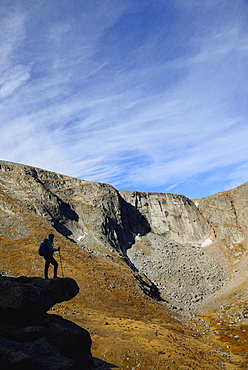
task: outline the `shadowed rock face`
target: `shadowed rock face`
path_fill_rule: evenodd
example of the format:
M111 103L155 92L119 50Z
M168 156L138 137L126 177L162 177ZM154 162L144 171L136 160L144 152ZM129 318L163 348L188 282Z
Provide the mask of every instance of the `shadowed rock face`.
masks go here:
M200 245L211 233L211 227L206 218L202 216L194 202L181 195L169 194L160 194L117 191L110 185L85 181L27 166L0 161L0 178L2 191L15 199L20 205L43 217L58 231L67 238L76 242L84 240L85 244L90 245L94 244L103 245L107 248L113 248L123 252L130 247L134 240L134 236L138 234L144 235L150 232L164 236L166 239L188 245L195 243ZM11 217L14 213L8 203L0 200L0 206L6 210Z
M79 288L75 280L70 278L44 279L37 277L28 277L22 276L18 278L6 277L0 277L0 289L1 293L0 298L0 308L4 309L21 310L19 311L31 312L44 313L57 303L69 300L78 294Z
M64 319L59 316L46 314L45 312L56 303L68 300L77 295L79 289L76 282L70 278L47 280L39 278L18 277L20 278L0 277L0 347L1 369L26 369L35 370L40 369L44 370L57 369L73 370L82 369L87 370L92 369L94 365L90 350L91 346L91 339L89 333L84 329L69 321Z
M194 202L182 195L173 194L128 192L122 191L121 194L127 203L131 204L147 221L150 226L150 231L154 234L160 235L171 241L180 243L186 245L190 245L194 244L199 245L204 241L211 231L207 219L202 216Z

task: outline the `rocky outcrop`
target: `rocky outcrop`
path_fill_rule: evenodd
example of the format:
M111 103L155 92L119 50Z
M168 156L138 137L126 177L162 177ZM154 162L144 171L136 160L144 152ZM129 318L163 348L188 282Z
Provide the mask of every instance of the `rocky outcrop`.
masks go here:
M162 236L169 240L186 245L190 245L194 244L201 245L211 233L211 227L207 219L202 216L194 202L182 195L172 194L168 193L164 194L160 193L146 193L121 191L120 193L126 202L130 204L146 219L152 233Z
M203 300L224 284L227 274L231 275L232 265L237 270L236 260L246 253L248 245L247 241L248 225L246 216L247 212L248 184L233 190L195 201L190 200L183 195L118 191L110 185L90 182L23 165L0 161L0 235L17 240L28 233L22 213L28 213L28 219L35 217L46 221L49 226L90 253L99 253L104 257L107 251L119 254L137 274L144 275L152 282L160 294L171 299L173 307L197 310L198 302Z
M110 185L85 181L27 166L0 161L0 171L4 195L10 196L22 206L28 207L29 210L43 217L58 231L66 237L76 242L84 242L89 246L96 244L108 248L113 248L123 252L132 244L135 235L139 234L144 235L151 231L156 234L163 235L167 239L187 245L196 244L200 245L208 238L212 231L211 226L206 218L202 216L194 202L181 195L131 192L119 192ZM10 212L14 213L9 204L3 201L2 206Z
M21 276L17 278L7 277L0 277L0 289L1 293L0 300L0 307L3 309L20 310L18 311L44 313L57 303L69 300L78 294L79 288L75 280L68 278L44 279L37 277L29 277Z
M215 230L217 240L227 247L233 255L239 255L245 252L247 247L248 227L247 217L248 209L248 182L235 189L220 193L214 195L197 201L199 203L198 208L201 213L209 222Z
M47 370L54 369L59 370L92 369L94 365L90 350L91 344L91 338L87 331L71 322L56 315L47 314L46 311L54 305L55 303L70 299L78 293L78 287L76 283L73 279L59 279L47 280L39 278L30 278L22 276L18 278L0 277L0 289L1 293L0 302L0 347L1 369L7 369Z
M85 241L89 245L99 245L124 251L134 241L134 234L146 235L150 231L167 239L185 245L201 245L208 239L232 245L241 242L247 237L248 225L246 216L248 209L246 200L248 195L248 183L233 190L217 194L194 202L182 195L166 193L147 193L120 191L119 192L110 185L90 182L74 178L32 167L8 162L0 161L0 178L1 182L0 193L0 227L4 234L4 229L13 224L17 230L16 233L20 236L25 235L25 227L20 228L16 219L16 208L21 207L40 216L64 236L78 243Z

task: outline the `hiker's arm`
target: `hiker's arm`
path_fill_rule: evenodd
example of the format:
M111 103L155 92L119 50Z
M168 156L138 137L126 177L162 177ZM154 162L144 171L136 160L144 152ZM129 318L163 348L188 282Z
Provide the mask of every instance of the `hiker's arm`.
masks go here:
M48 243L48 247L51 252L59 251L60 249L60 247L57 249L53 247L53 244L49 239Z

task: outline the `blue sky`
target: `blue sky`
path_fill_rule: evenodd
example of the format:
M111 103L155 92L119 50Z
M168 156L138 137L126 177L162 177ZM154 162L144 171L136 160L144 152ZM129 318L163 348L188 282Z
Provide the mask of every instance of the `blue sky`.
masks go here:
M0 159L27 164L87 180L108 183L120 190L181 193L193 199L203 197L238 186L248 180L248 0L35 0L0 0Z

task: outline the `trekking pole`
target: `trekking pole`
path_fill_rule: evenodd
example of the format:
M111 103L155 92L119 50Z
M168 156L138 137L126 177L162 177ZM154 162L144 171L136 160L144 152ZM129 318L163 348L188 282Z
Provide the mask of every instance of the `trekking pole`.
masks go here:
M64 274L63 269L62 260L60 250L59 248L59 254L61 266L62 274L63 279L64 278Z

